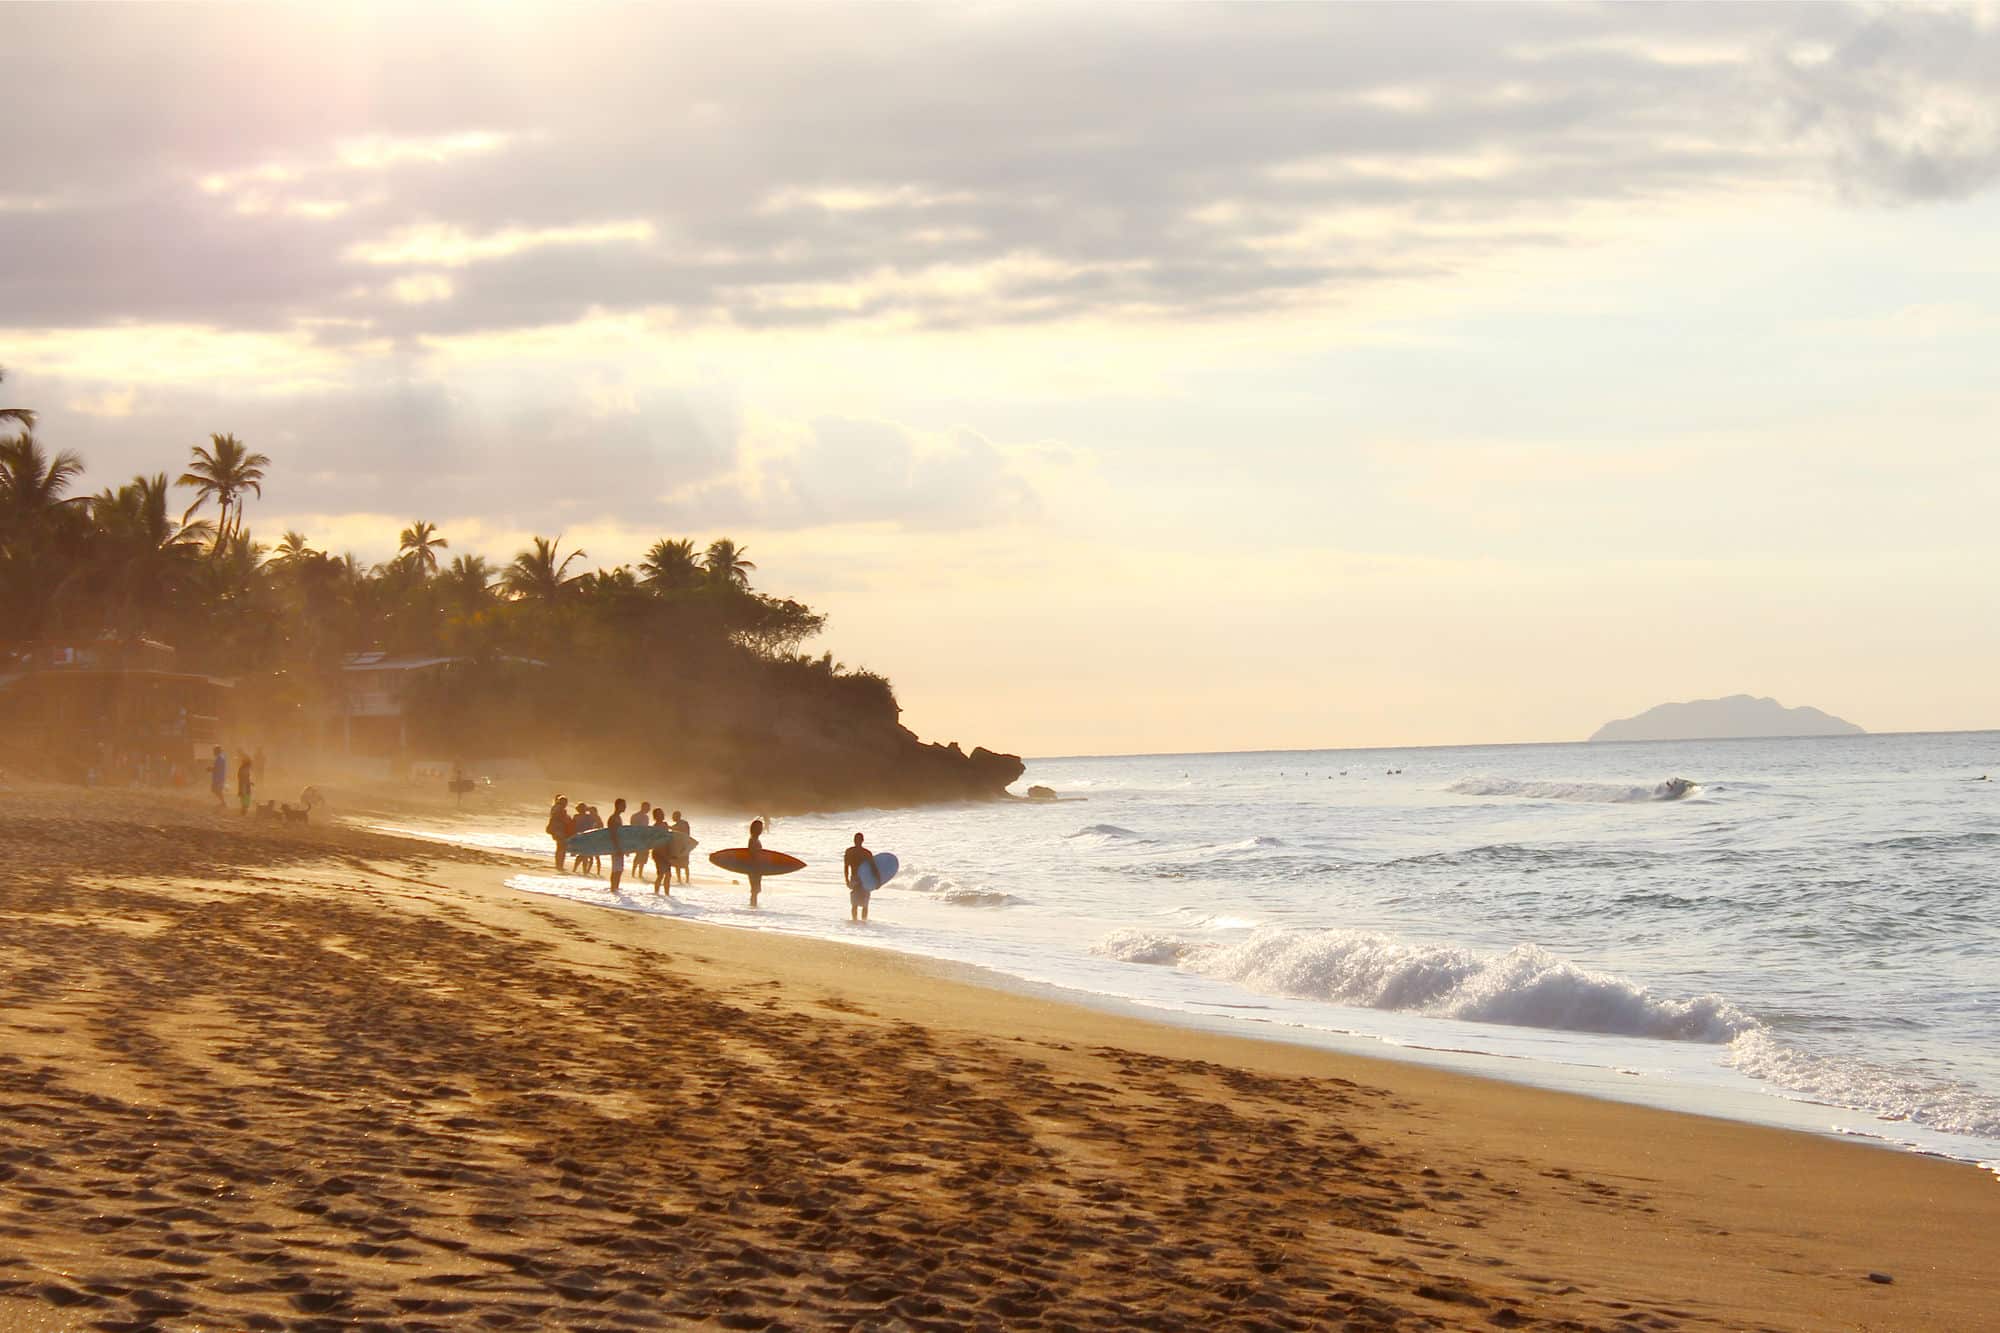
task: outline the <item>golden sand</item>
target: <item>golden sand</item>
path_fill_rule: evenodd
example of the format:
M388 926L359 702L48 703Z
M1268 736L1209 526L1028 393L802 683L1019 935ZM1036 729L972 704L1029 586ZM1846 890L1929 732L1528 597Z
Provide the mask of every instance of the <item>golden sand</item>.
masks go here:
M639 916L505 890L497 861L435 845L220 815L202 799L90 793L82 823L75 790L0 791L0 1120L0 1329L627 1329L705 1322L728 1328L1581 1328L1968 1329L2000 1327L2000 1182L1972 1168L1853 1144L1625 1106L1319 1051L1194 1033L956 981L920 960Z

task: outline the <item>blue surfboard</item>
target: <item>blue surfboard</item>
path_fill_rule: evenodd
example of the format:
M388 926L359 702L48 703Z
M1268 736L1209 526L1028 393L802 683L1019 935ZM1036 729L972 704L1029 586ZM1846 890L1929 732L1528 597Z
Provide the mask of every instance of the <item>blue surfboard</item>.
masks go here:
M865 862L856 869L856 879L866 891L872 892L880 888L892 879L899 870L899 861L895 854L887 852L876 852L871 863Z

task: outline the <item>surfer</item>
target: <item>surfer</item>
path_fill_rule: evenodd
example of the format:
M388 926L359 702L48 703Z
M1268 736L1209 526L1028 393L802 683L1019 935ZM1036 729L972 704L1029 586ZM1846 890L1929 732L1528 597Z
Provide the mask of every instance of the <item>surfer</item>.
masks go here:
M212 750L211 769L211 790L218 807L226 809L225 789L227 772L227 758L221 745L215 745Z
M652 860L656 871L655 892L670 895L672 879L671 848L673 839L669 830L669 835L656 844L652 850ZM667 829L667 815L664 807L654 807L652 811L652 823L655 828Z
M678 872L680 882L685 886L689 881L689 858L693 843L690 824L678 809L672 812L671 831L672 829L670 868Z
M621 797L615 799L613 811L608 821L612 851L609 888L612 893L618 893L625 863L625 854L621 840L621 833L626 823L624 815L626 800Z
M555 867L560 874L565 869L566 845L574 827L574 821L568 810L568 799L566 795L558 794L551 809L546 831L555 841Z
M874 865L874 854L864 846L864 834L857 832L853 838L853 844L844 853L844 877L850 893L850 919L865 922L868 918L868 911L870 894L859 878L860 867Z
M756 865L756 858L762 851L761 835L765 827L764 821L760 819L751 821L747 844L752 866ZM762 874L753 868L745 871L748 880L750 897L749 904L752 909L757 908L761 886Z
M576 808L577 813L571 827L573 836L602 826L602 821L594 807L580 803ZM578 858L571 868L579 873L596 874L598 867L598 858L594 855Z

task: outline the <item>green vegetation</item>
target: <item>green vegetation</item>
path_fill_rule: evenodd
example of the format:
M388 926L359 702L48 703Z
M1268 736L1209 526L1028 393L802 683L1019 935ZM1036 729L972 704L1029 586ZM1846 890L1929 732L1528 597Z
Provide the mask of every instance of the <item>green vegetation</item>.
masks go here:
M0 416L24 429L0 442L0 617L10 639L87 643L108 635L159 640L177 648L177 669L233 678L236 727L276 745L306 748L331 744L342 720L346 658L357 652L458 659L413 679L408 741L411 753L470 761L509 755L541 759L555 771L631 780L673 780L679 792L779 806L827 805L992 794L1019 775L1018 763L921 743L896 721L900 710L886 678L801 651L826 620L807 605L753 590L754 563L734 541L659 540L634 568L586 569L585 553L539 535L500 570L478 554L457 553L435 524L419 519L402 531L397 556L376 566L314 548L308 535L288 530L269 546L256 540L244 516L273 462L225 433L196 448L175 486L194 493L192 506L174 518L164 472L90 495L77 491L84 463L71 452L50 453L32 436L33 414L6 408Z

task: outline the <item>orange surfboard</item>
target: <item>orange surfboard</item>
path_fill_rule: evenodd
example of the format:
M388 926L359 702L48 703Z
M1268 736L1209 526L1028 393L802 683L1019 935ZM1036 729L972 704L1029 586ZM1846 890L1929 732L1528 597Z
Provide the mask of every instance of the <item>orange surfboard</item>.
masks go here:
M709 859L715 866L731 873L746 875L752 873L767 876L787 874L804 868L805 862L786 854L763 848L753 853L750 849L740 847L721 850L710 854Z

